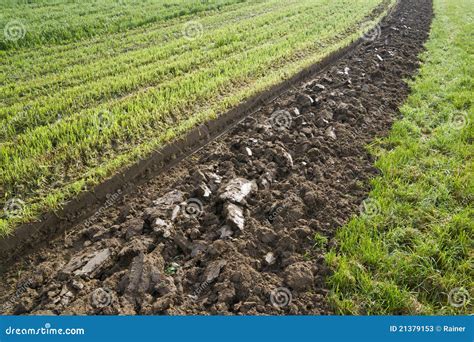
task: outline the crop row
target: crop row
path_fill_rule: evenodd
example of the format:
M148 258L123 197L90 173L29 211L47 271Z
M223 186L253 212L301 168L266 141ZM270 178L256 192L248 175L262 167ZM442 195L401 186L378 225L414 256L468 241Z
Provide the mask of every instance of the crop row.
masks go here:
M0 118L3 118L4 126L9 133L15 135L21 132L26 128L32 128L39 124L55 122L59 117L64 118L86 106L90 108L97 104L102 103L112 98L123 96L144 88L159 84L167 80L200 68L209 61L231 56L271 39L281 38L285 39L287 30L296 25L299 20L298 13L306 9L302 8L295 11L261 18L257 23L253 22L248 25L242 22L238 32L231 27L217 30L213 33L207 33L201 42L187 49L180 54L166 46L153 48L142 53L143 57L148 62L137 67L126 63L114 63L109 74L88 80L79 78L79 84L68 87L62 81L59 86L51 87L45 87L41 92L37 93L33 101L25 99L20 102L18 97L13 101L13 105L3 107L0 111ZM10 120L19 113L22 120ZM10 130L11 125L16 129ZM140 61L140 56L135 59ZM281 26L275 26L281 22Z
M322 1L304 0L293 6L275 6L273 11L262 11L260 15L239 22L225 23L210 29L204 25L203 34L189 41L182 36L164 46L149 45L136 56L142 62L129 66L125 60L121 65L121 54L109 60L109 71L103 76L94 77L86 72L82 83L80 73L74 73L75 80L62 89L50 81L44 90L39 88L38 98L26 96L24 103L18 94L12 94L17 99L1 115L6 128L5 140L0 145L0 189L4 189L4 199L21 198L27 202L26 216L43 209L55 207L70 196L116 172L119 168L132 163L195 125L218 115L248 97L288 77L307 65L315 62L335 49L346 44L360 33L361 22L368 13L379 4L381 0L365 0L354 3L348 0ZM0 220L0 231L7 231L12 219ZM66 80L69 73L58 70L58 76ZM172 45L180 53L166 54ZM12 108L23 111L18 119ZM31 77L33 85L37 78Z
M75 41L100 34L124 31L152 23L159 23L175 18L193 15L214 10L221 10L232 4L245 2L245 0L216 0L212 1L190 0L122 0L118 1L100 0L93 1L87 0L78 2L62 1L53 1L36 4L8 1L0 5L1 12L0 21L0 27L5 28L10 32L10 36L0 36L0 50L13 49L24 46L34 46L42 44L56 44L71 41Z
M187 23L197 20L205 27L211 30L218 27L257 16L265 12L273 12L282 7L283 3L276 0L271 0L264 3L257 2L244 6L229 6L227 12L207 12L197 17L186 17L174 19L166 22L133 29L129 31L99 36L68 44L43 46L39 49L27 49L4 52L6 59L5 65L0 65L0 75L7 83L14 84L20 81L28 81L33 74L35 78L42 78L62 71L78 65L86 67L97 61L107 60L121 55L133 57L132 53L138 50L143 50L156 45L165 45L172 42L176 42L177 38L181 38ZM32 64L28 62L33 59L38 63Z

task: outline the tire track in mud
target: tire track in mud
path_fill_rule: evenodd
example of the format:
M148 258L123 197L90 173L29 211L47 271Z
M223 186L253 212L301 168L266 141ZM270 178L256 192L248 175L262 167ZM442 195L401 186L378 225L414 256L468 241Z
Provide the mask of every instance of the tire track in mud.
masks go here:
M309 80L296 86L240 123L229 133L219 138L165 174L153 179L133 193L122 196L111 194L107 207L64 237L50 242L49 246L30 255L12 266L5 274L0 290L4 313L33 314L331 314L324 278L329 272L324 262L324 252L336 243L332 238L336 229L357 213L369 190L368 182L377 172L364 146L377 137L386 134L409 90L403 80L413 76L419 64L417 57L428 35L432 14L431 0L408 1L402 0L397 9L352 52Z

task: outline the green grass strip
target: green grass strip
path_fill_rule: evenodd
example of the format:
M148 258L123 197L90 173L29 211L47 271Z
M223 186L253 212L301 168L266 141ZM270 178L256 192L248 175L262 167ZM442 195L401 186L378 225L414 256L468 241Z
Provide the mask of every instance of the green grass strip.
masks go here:
M472 314L474 281L473 272L474 184L473 169L473 73L473 24L474 2L467 0L434 0L435 14L431 35L422 58L424 63L419 76L411 84L412 93L401 111L404 118L394 124L389 137L376 142L369 149L378 159L376 163L382 175L374 180L370 199L378 209L372 215L364 214L353 219L337 233L338 249L327 254L327 261L334 271L329 281L332 302L340 314Z

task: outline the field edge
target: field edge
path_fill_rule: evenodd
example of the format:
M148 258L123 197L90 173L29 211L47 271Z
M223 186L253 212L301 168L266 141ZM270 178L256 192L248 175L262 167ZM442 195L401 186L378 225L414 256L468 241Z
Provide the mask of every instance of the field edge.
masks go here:
M337 313L344 314L468 314L472 308L473 282L471 247L473 242L472 172L473 110L470 94L473 84L473 72L468 59L473 47L469 43L469 32L473 32L466 13L472 13L474 6L463 0L449 3L445 0L434 0L435 14L430 37L425 46L427 51L422 54L423 65L417 78L410 82L412 92L405 105L400 108L403 118L395 123L389 136L370 145L369 149L377 159L375 166L381 170L381 175L372 181L373 189L361 206L361 214L339 229L335 238L337 246L325 258L333 273L327 280L332 292L331 301Z

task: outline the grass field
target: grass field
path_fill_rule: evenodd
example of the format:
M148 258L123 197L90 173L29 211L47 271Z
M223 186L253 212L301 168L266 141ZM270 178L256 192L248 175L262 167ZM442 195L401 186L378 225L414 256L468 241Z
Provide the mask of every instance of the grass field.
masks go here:
M411 85L412 94L401 110L403 119L395 123L388 138L376 142L369 148L378 159L376 165L383 175L373 180L373 190L362 214L344 227L337 233L338 248L327 255L327 261L335 270L329 282L332 289L332 301L339 312L346 314L465 314L472 312L473 266L474 207L473 202L474 187L473 140L473 105L474 71L472 64L474 49L472 38L474 3L468 0L435 0L435 19L420 75Z
M305 0L284 2L275 0L253 1L232 0L220 1L144 1L112 1L98 0L84 6L68 1L2 1L0 20L4 35L0 41L0 126L0 206L7 208L0 222L0 235L8 234L15 225L32 219L44 211L58 208L67 200L105 179L198 124L215 117L252 95L285 79L353 40L374 24L383 13L374 18L368 16L383 0Z
M121 0L115 1L111 0L87 1L42 0L37 1L5 0L1 6L3 15L0 19L0 27L4 27L15 32L15 28L20 28L24 33L24 37L20 39L9 39L5 35L0 38L0 48L5 49L18 47L78 41L84 38L91 37L106 33L111 34L151 24L164 24L169 20L207 12L211 10L225 10L229 6L244 2L243 0L196 1L180 0Z

